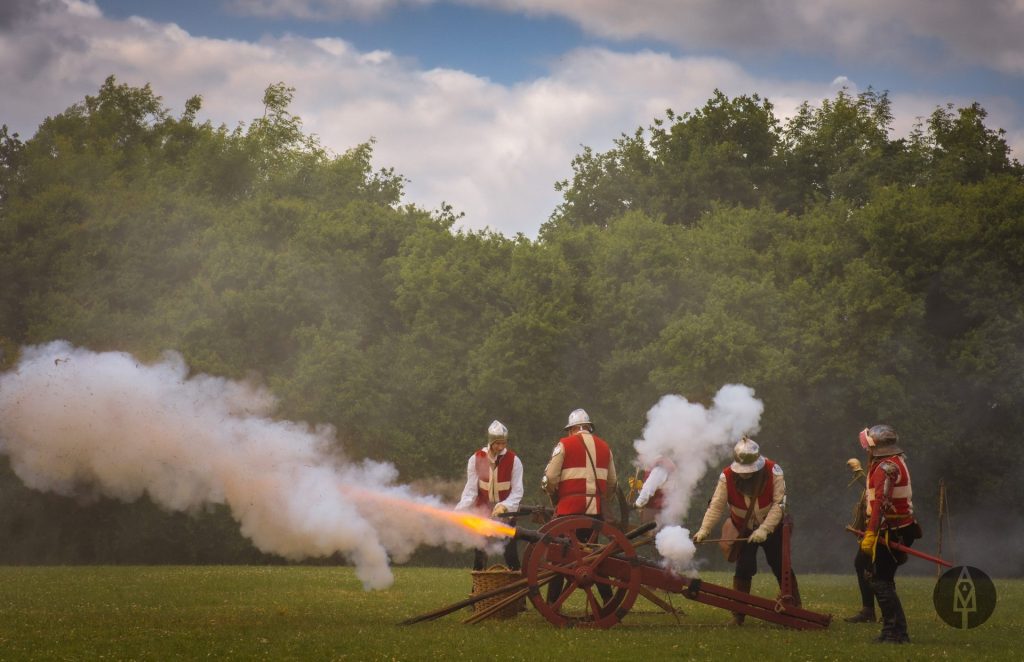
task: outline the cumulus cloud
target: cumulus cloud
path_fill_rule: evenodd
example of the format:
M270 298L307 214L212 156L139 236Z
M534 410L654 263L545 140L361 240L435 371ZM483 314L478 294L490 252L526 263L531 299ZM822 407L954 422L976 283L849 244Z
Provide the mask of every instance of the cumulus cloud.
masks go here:
M1020 1L982 0L967 3L960 0L908 0L896 3L882 0L756 0L739 4L712 0L638 0L627 3L616 0L448 0L448 4L459 4L533 15L555 15L572 21L589 33L611 39L655 39L688 49L715 48L738 49L749 53L780 52L822 53L884 62L894 57L915 59L922 63L936 60L936 46L944 64L967 61L1013 74L1024 74L1024 7ZM404 6L439 3L443 0L230 0L236 11L266 16L290 16L302 18L367 18Z
M618 135L648 124L670 107L681 112L701 106L717 87L729 95L757 93L769 98L783 117L806 99L814 103L835 93L835 74L818 81L755 77L735 62L721 57L676 56L652 50L620 52L602 48L581 48L562 54L542 77L506 86L469 72L441 68L429 69L385 50L361 51L342 39L282 35L247 41L196 36L173 24L135 18L119 21L106 17L88 0L18 0L4 17L18 29L0 30L0 121L27 137L45 116L55 114L97 90L108 74L134 86L149 83L173 111L180 111L191 95L204 96L203 118L230 125L262 115L262 90L281 80L296 89L292 110L325 146L338 153L376 137L375 163L408 177L407 201L436 210L444 200L466 214L462 226L534 235L560 200L553 183L571 176L571 161L584 145L606 151ZM973 99L892 95L900 130L945 102L968 105ZM983 101L994 124L1008 127L1010 139L1021 136L1019 115L1010 101L995 109ZM322 2L287 3L287 7L343 7L388 8L389 2ZM510 0L503 6L528 11L554 11L540 2L515 4ZM650 7L671 23L678 10L673 2ZM612 13L620 3L594 4L596 13ZM634 22L641 12L629 5ZM566 0L564 12L577 6Z

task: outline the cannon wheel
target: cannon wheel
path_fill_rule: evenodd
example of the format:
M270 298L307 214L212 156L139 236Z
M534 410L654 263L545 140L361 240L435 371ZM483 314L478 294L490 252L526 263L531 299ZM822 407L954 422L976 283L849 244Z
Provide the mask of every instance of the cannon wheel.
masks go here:
M538 529L545 539L529 545L524 553L523 572L528 581L530 599L536 609L550 622L561 627L582 627L609 628L620 622L635 602L641 586L641 574L635 549L627 537L619 530L607 523L584 516L570 516L555 519ZM552 604L547 603L547 591L540 589L550 572L563 579L562 591ZM612 589L612 596L606 603L602 600L599 591L601 584ZM620 563L602 565L612 553Z

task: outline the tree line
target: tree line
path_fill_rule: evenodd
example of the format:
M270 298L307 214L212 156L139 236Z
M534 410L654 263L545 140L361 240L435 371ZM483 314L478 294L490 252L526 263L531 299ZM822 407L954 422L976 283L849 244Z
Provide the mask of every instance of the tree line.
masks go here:
M61 338L96 351L126 351L147 360L175 348L195 372L262 380L280 399L280 417L333 424L348 457L391 460L404 481L437 478L460 481L468 454L483 443L488 422L502 419L527 468L528 501L569 410L584 406L613 447L624 475L650 406L669 392L706 404L722 384L746 383L766 405L759 439L766 454L786 466L793 516L809 532L834 531L858 495L847 489L846 458L857 454L856 432L884 421L901 431L915 475L915 504L925 518L936 510L937 482L943 479L961 514L982 513L1024 525L1001 505L1024 501L1019 448L1024 388L1024 170L980 105L938 107L907 136L894 137L887 93L844 91L780 120L768 99L716 93L701 107L622 134L606 152L586 148L572 161L572 177L555 185L563 199L535 238L454 229L461 216L448 204L429 211L403 202L404 178L390 168L374 170L372 140L338 155L324 148L289 109L293 91L283 83L267 87L264 116L230 127L197 120L202 98L193 96L176 116L150 88L120 84L111 76L96 94L45 120L28 140L0 128L0 368L10 369L21 346ZM172 517L147 503L86 505L25 489L4 462L0 478L5 507L0 514L0 562L268 561L240 539L227 512ZM710 495L714 468L700 487Z

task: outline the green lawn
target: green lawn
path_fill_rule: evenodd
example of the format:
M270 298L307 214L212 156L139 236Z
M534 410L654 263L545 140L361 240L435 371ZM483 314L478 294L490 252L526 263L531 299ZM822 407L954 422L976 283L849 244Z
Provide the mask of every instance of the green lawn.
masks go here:
M799 577L806 608L838 616L830 628L819 632L798 632L751 620L742 628L726 628L729 613L672 596L672 602L685 611L680 623L641 598L621 624L607 631L557 630L531 609L515 619L463 626L466 611L412 626L398 626L399 621L463 599L471 586L468 569L395 568L396 582L390 590L365 593L350 568L298 567L155 567L0 567L0 660L310 659L315 660L596 660L727 659L832 660L947 659L951 660L1016 659L1022 654L1014 648L1024 640L1024 618L1017 609L1024 603L1024 580L995 580L1000 601L992 618L979 628L962 632L946 626L934 613L931 601L934 578L899 578L898 585L909 617L912 646L881 646L869 643L879 626L845 624L840 618L858 608L854 576L808 575ZM766 571L755 579L754 593L774 596L773 580ZM728 585L728 575L706 572L704 580Z

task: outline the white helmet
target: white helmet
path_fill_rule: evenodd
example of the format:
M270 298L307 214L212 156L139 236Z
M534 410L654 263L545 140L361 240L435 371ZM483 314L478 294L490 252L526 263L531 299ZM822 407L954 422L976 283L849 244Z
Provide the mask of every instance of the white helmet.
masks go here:
M574 409L569 415L567 424L564 429L566 430L579 425L587 425L593 428L593 424L587 412L583 409Z
M507 440L508 436L508 428L498 420L494 420L488 428L488 439L490 443L496 440Z
M733 456L734 461L731 465L732 472L740 474L750 474L758 471L765 466L765 458L761 456L759 449L759 445L753 440L745 436L734 446Z

